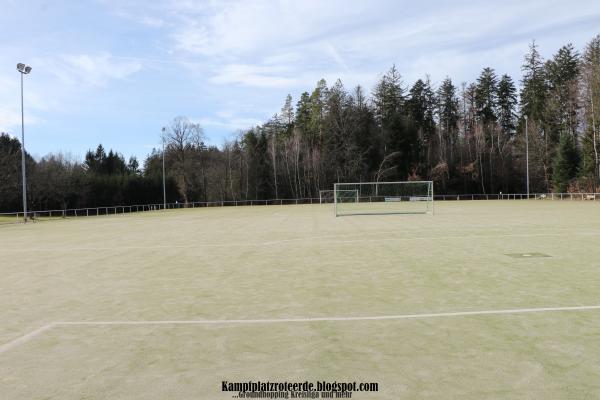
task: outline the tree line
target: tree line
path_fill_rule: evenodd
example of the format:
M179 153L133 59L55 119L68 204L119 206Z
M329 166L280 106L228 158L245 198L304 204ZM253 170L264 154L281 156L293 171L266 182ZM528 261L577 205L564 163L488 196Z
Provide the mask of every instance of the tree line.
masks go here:
M163 131L168 201L175 202L318 197L318 190L331 189L334 182L434 180L436 193L525 193L526 147L529 151L530 190L534 192L599 191L600 101L600 38L598 34L580 52L570 44L563 46L548 60L543 60L536 43L532 42L522 61L522 75L519 81L486 67L473 82L457 84L448 76L436 87L427 76L406 87L399 72L394 66L381 77L369 95L360 85L348 90L339 79L332 85L321 79L312 91L302 93L296 103L288 94L280 111L263 124L247 129L219 147L206 145L203 127L184 117L176 117ZM37 161L27 156L29 202L34 209L65 208L154 203L162 203L162 149L154 149L140 165L134 157L127 160L119 153L101 146L87 152L83 163L60 154L51 154ZM20 210L20 142L3 133L0 138L0 211Z

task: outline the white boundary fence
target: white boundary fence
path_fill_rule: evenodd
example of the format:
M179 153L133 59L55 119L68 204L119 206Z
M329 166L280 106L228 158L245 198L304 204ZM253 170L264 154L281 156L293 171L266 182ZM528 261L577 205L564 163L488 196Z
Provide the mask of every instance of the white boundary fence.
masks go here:
M519 193L502 194L466 194L444 195L435 195L433 200L528 200L591 200L595 201L596 200L600 201L600 193L531 193L529 194Z
M116 215L120 215L139 212L155 211L190 208L240 206L279 205L302 204L319 204L319 198L302 198L300 199L279 199L257 200L230 200L206 202L170 203L166 203L166 208L163 203L140 205L130 205L108 206L85 208L56 209L50 210L32 211L28 211L28 218L33 220L60 219L65 218ZM24 212L14 212L10 213L0 213L0 224L10 222L23 222Z
M34 211L28 212L28 217L34 220L42 220L111 215L120 215L139 212L158 211L165 209L163 203L155 204L109 206L103 207L61 209ZM575 201L600 201L600 193L534 193L528 194L513 193L509 194L473 194L433 195L435 201L494 200L552 200ZM210 207L278 205L307 204L320 204L322 199L318 197L316 198L282 199L254 200L230 200L206 202L172 203L166 203L166 209L197 208ZM11 213L0 213L0 224L23 222L23 212L13 212ZM360 196L359 202L369 202L373 200L371 196Z

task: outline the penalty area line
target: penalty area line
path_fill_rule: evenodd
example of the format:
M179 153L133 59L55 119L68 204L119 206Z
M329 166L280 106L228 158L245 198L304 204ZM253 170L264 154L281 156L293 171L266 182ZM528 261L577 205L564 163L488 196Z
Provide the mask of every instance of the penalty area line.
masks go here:
M319 322L358 321L389 320L420 319L450 317L492 315L533 313L550 312L580 311L593 310L600 310L600 305L592 305L588 306L554 307L534 308L468 311L413 314L370 316L328 317L308 317L288 318L266 319L229 319L197 320L157 320L135 321L70 321L56 322L55 325L72 326L99 326L122 325L204 325L227 324L263 324L286 323Z
M554 307L488 310L410 314L372 316L328 317L309 317L266 319L216 319L208 320L174 320L108 321L63 321L50 323L4 344L0 345L0 354L12 349L29 341L47 331L58 326L139 326L182 325L216 325L239 324L266 324L289 323L324 322L363 321L374 321L420 319L471 316L506 315L533 313L579 311L600 310L600 305L590 305L586 306Z

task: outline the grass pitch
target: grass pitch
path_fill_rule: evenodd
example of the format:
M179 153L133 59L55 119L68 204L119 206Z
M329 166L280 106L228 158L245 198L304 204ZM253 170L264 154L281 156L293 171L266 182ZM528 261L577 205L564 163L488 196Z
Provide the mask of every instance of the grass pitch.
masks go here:
M235 207L152 212L0 226L0 398L9 399L229 399L233 394L221 392L221 381L336 381L379 382L379 393L353 393L356 399L403 398L456 399L583 399L600 398L600 309L590 309L493 314L421 315L432 314L600 305L600 202L491 201L436 202L436 215L381 215L334 218L332 205ZM367 319L373 317L417 315L413 318Z

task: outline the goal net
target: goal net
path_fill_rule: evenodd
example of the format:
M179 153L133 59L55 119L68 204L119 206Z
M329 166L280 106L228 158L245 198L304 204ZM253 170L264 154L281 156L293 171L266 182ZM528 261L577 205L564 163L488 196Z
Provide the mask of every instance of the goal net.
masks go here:
M378 182L356 183L334 183L334 207L336 216L345 215L376 214L418 214L433 213L433 181L407 181L405 182Z
M320 204L327 203L334 203L334 190L320 190L319 193L319 200Z

